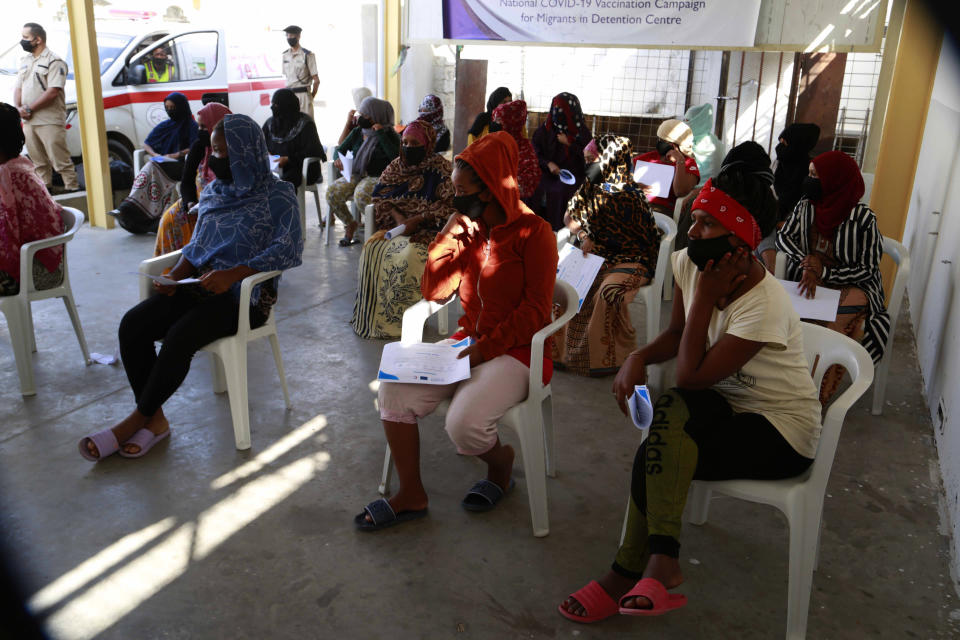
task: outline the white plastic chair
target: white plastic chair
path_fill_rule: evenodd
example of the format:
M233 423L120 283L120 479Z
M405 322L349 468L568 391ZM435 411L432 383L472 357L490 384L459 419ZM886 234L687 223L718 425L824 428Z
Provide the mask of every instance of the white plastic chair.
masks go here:
M706 523L711 495L716 493L776 507L787 517L789 525L789 566L786 639L799 640L805 638L813 571L817 568L824 496L845 416L850 407L866 392L873 380L874 374L871 357L861 345L840 333L810 323L802 323L805 354L812 370L815 386L819 388L824 372L832 365L839 364L849 371L853 384L831 403L824 417L816 457L808 471L794 478L771 481L747 480L693 481L688 502L687 521L698 525Z
M684 203L689 198L694 197L700 192L698 187L685 197L676 199L673 215L674 227L678 227ZM671 268L664 279L663 292L663 300L667 301L671 301L674 287L674 282Z
M144 149L136 149L133 153L133 172L135 177L139 174L145 163L147 159L146 152Z
M669 279L672 288L672 270L670 259L673 249L677 228L673 220L667 216L659 213L653 213L657 226L662 232L659 251L654 278L650 284L640 288L637 295L630 306L635 306L641 298L646 309L646 331L647 343L651 342L659 335L661 327L661 305L665 284Z
M322 159L319 157L308 157L304 159L302 170L302 179L301 184L297 191L297 195L300 213L301 227L302 232L306 233L306 192L312 192L316 206L318 216L322 222L323 217L319 193L320 183L308 184L307 176L310 166L315 163L320 164L322 173Z
M70 285L66 245L76 234L84 222L84 215L75 208L61 207L61 216L65 231L59 235L22 245L20 249L20 289L17 295L0 296L0 311L6 318L23 396L35 395L36 391L30 354L37 351L31 308L31 302L53 298L62 298L72 324L86 364L91 363L87 346ZM63 278L59 286L37 291L33 278L33 263L36 252L58 245L63 245L62 262Z
M257 339L269 338L283 391L287 411L292 408L289 396L277 335L276 323L273 308L265 324L256 329L250 328L249 317L250 299L253 286L281 275L280 270L253 274L242 280L240 292L238 329L235 335L221 338L201 348L215 357L213 375L214 393L228 392L235 437L235 443L238 450L250 449L251 445L248 398L247 361L247 344ZM165 269L175 266L180 257L180 250L141 262L139 272L151 275L161 275ZM144 300L153 294L152 280L141 278L139 299Z
M882 236L882 247L883 253L889 256L897 266L897 271L887 304L887 310L890 317L890 331L885 345L883 357L876 368L871 414L876 415L882 415L887 379L893 352L893 345L896 328L910 271L910 255L908 249L901 243L891 238ZM775 276L781 279L785 278L786 262L786 254L778 251L776 257Z
M542 384L543 353L544 341L562 327L576 314L578 299L575 288L563 281L557 279L552 300L564 310L553 322L534 334L531 345L531 353L528 396L524 401L508 410L501 420L506 425L514 429L519 436L527 486L534 537L548 536L549 530L546 483L546 476L555 477L555 464L551 384ZM454 301L454 297L443 303L422 300L407 310L403 317L401 342L421 342L423 326L428 317ZM392 465L389 444L386 448L379 492L382 496L388 494Z

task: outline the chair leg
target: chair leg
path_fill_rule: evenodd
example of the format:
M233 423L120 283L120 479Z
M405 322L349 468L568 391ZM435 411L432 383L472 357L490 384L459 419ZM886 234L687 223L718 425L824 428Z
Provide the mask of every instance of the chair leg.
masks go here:
M30 353L37 353L37 346L35 336L35 330L32 317L32 307L30 301L25 301L25 327L30 339Z
M26 396L32 396L36 394L31 355L28 339L26 333L27 313L18 302L0 307L5 315L13 349L16 366L20 383L21 395Z
M556 466L554 440L554 433L552 403L552 395L548 394L541 403L541 409L543 425L545 458L546 466L546 475L550 477L556 477Z
M525 408L520 417L520 423L514 426L519 436L528 494L534 537L541 537L548 535L549 527L547 498L543 424L541 410Z
M281 384L287 410L293 409L289 396L287 382L280 349L278 339L276 334L270 334L269 339L272 349Z
M221 394L228 390L226 375L224 369L224 364L219 353L210 352L211 360L212 385L214 393Z
M227 381L229 399L232 419L235 435L235 442L237 450L245 450L251 448L247 380L247 361L246 344L241 344L230 343L222 348L221 353L228 352L223 363Z
M448 316L447 307L442 307L437 313L438 330L441 336L446 337L448 336L449 330Z
M882 414L885 397L885 390L890 363L889 365L890 353L885 353L880 364L876 369L873 387L873 396L871 414L877 416Z
M83 355L85 364L89 365L91 362L87 345L78 314L71 292L68 291L67 295L62 297L71 321ZM32 320L31 322L31 330L32 328Z
M817 551L816 547L819 534L821 506L815 509L807 508L800 504L792 506L793 513L788 514L790 531L787 618L787 627L786 636L787 640L801 640L806 638L806 632L813 573Z
M378 490L380 495L386 496L389 492L389 487L393 468L390 448L387 444L384 456L384 462L382 471L381 480Z
M333 213L332 208L329 207L325 217L326 244L329 246L332 242L336 220L335 216Z
M712 492L703 483L694 481L690 488L687 501L688 517L689 522L696 525L702 525L706 523L708 516L710 499Z
M301 187L297 189L297 198L298 202L302 233L305 233L306 229L306 211L305 213L306 201L305 192L306 190L303 184Z

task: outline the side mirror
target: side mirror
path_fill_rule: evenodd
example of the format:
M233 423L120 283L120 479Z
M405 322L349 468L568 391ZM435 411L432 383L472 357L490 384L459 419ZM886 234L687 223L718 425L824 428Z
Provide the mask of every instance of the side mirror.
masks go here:
M125 84L130 85L139 85L147 83L146 72L145 66L142 64L136 64L125 68L124 74L125 80Z

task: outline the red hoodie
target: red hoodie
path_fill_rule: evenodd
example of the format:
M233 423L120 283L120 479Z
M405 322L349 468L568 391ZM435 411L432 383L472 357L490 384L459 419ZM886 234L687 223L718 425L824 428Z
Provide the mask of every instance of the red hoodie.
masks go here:
M496 132L482 137L457 156L470 164L506 213L506 222L490 230L480 221L480 232L471 239L465 235L453 237L440 233L430 246L421 285L423 297L430 300L442 300L457 292L465 313L460 319L458 337L470 336L476 340L484 362L508 353L529 366L532 336L551 321L552 302L558 259L555 237L548 222L533 213L519 198L517 182L518 146L507 132ZM545 358L545 379L553 367L549 358ZM550 353L549 342L545 347L545 355Z

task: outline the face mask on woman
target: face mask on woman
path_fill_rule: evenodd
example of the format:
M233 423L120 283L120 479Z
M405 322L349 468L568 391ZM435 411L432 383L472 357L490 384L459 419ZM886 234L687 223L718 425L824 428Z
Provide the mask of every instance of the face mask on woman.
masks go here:
M453 201L453 206L461 213L473 220L480 218L488 204L479 198L480 191L475 193L464 195L454 196Z
M699 271L703 272L709 260L713 260L715 264L725 255L735 250L728 240L733 234L729 234L723 236L705 239L701 238L690 238L688 242L687 255L697 267Z
M372 127L374 123L371 119L363 115L359 115L356 122L359 127L363 129L367 129Z
M819 201L823 196L821 181L817 178L808 176L804 178L802 185L802 194L809 200L813 202Z
M426 149L422 146L402 146L401 151L403 158L406 164L411 166L418 165L424 161L426 157Z
M232 174L229 162L229 158L223 158L212 155L208 158L207 165L216 176L218 180L225 181L232 181Z
M211 135L209 131L201 128L198 132L198 140L202 145L204 147L210 147L210 139Z

